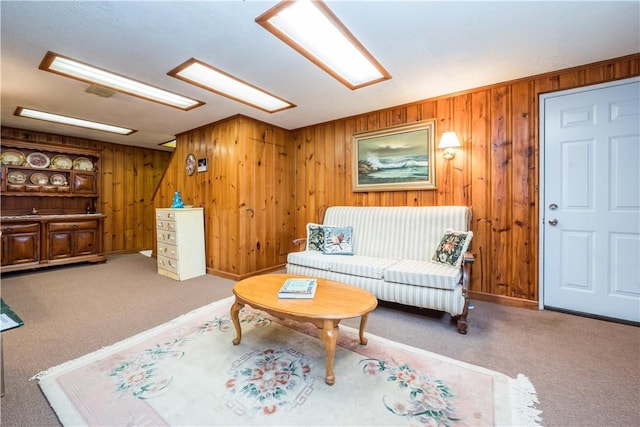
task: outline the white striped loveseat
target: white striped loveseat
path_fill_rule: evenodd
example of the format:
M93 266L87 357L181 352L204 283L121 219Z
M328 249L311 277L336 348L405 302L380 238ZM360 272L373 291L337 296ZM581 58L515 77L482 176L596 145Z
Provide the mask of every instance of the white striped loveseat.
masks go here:
M473 234L470 230L471 208L464 206L390 207L335 206L327 208L322 224L308 224L306 238L296 239L295 243L306 243L304 250L289 253L287 259L287 273L311 276L334 280L364 288L381 300L440 311L447 312L457 319L457 330L464 335L467 331L467 318L469 302L468 291L473 256L466 250ZM446 230L455 230L466 239L464 248L457 247L459 257L454 266L433 258L437 248L442 249ZM353 255L336 255L325 249L332 243L351 250ZM349 232L341 233L342 241L329 232L349 228ZM322 241L317 241L318 235Z

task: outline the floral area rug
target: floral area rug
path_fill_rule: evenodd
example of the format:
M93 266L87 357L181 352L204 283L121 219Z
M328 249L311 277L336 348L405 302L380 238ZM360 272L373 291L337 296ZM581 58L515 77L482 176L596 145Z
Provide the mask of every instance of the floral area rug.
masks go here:
M368 334L368 345L359 345L357 330L341 325L334 365L336 381L332 387L324 383L325 367L324 347L313 326L278 320L246 305L240 313L242 340L238 346L231 343L236 334L228 314L233 298L227 298L196 310L160 326L108 347L37 374L35 378L63 425L126 426L130 425L161 426L214 426L288 426L451 426L536 425L541 422L535 391L528 379L521 375L515 378Z

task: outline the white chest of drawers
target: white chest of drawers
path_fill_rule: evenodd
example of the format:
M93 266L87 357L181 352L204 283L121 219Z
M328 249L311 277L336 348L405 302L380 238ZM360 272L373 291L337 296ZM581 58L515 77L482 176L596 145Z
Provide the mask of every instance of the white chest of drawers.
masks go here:
M159 274L181 281L206 274L203 208L182 208L178 209L166 208L157 208L156 213L157 245L157 266Z

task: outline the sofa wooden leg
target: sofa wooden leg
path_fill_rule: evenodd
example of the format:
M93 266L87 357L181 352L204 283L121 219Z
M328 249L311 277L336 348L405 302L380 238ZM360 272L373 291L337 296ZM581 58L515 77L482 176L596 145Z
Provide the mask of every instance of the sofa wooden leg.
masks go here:
M462 315L457 318L457 327L458 333L463 334L467 334L467 329L468 327L467 322L466 315Z

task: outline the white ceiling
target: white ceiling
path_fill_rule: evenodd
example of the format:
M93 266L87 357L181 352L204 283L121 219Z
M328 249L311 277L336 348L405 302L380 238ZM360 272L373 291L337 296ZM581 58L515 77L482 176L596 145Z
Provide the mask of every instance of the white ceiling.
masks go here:
M486 85L640 52L640 1L487 2L483 1L327 1L327 5L393 76L389 81L351 91L254 22L256 18L278 2L272 1L156 1L142 2L46 1L1 1L1 125L138 146L155 148L177 134L239 113L288 129L292 129ZM186 112L119 93L108 99L86 93L87 84L37 69L48 50L205 102L204 106ZM298 105L294 109L268 114L170 77L166 73L193 56ZM139 130L131 136L119 136L13 116L18 105Z

